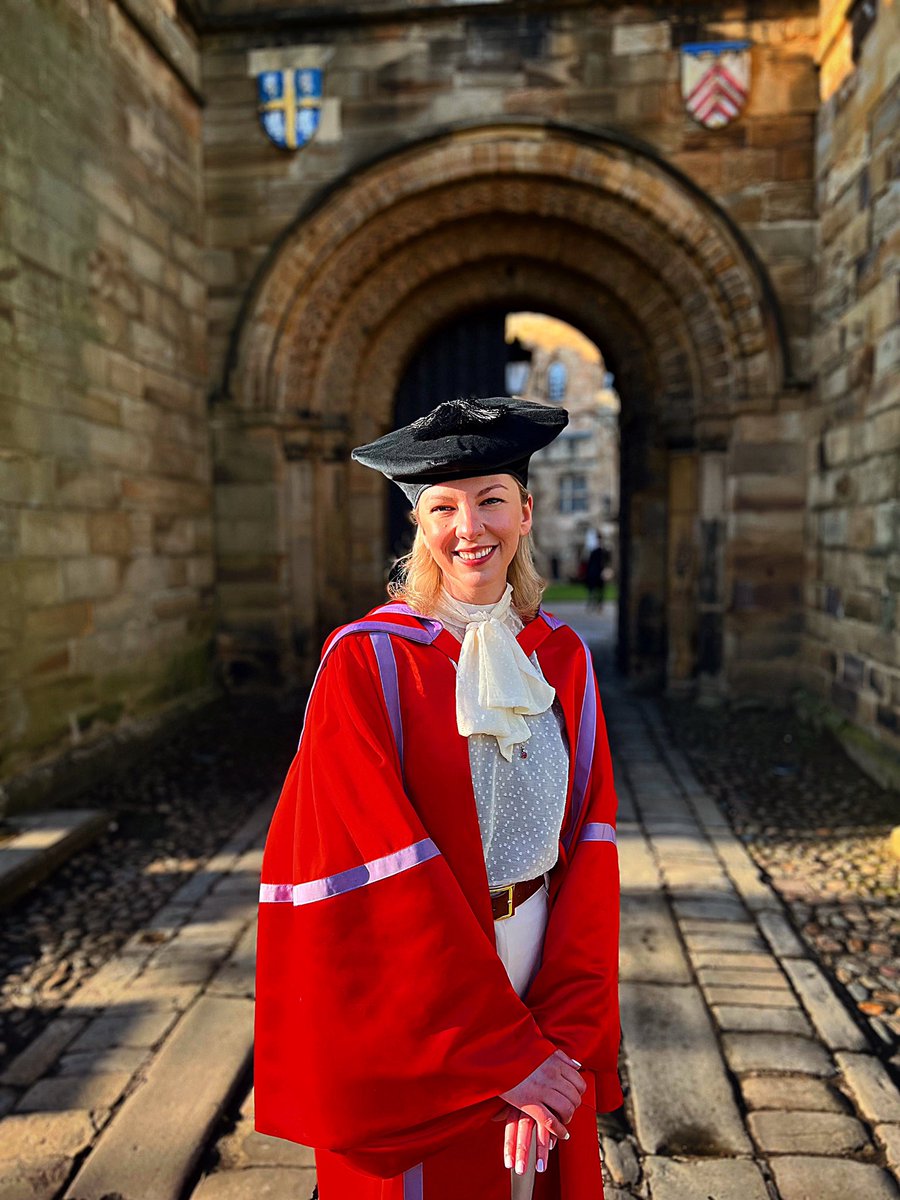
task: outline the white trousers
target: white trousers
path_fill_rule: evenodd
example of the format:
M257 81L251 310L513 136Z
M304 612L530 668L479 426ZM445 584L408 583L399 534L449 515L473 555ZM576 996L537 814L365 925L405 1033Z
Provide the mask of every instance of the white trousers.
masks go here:
M521 997L526 992L540 965L548 914L548 893L545 885L519 906L511 917L494 923L495 939L498 954L517 994ZM533 1137L526 1172L520 1176L511 1171L511 1200L532 1200L535 1170L536 1137Z

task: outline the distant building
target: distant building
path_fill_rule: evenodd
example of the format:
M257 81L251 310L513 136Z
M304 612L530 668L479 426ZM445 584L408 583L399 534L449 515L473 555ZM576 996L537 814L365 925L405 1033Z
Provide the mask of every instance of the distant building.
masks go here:
M535 526L535 549L539 568L547 579L574 580L581 576L585 560L599 536L615 562L618 537L619 473L618 399L597 347L572 327L556 319L538 314L524 313L509 316L507 337L515 337L532 358L526 372L508 381L521 384L515 392L530 400L566 407L571 421L558 439L533 457L529 480L539 518Z

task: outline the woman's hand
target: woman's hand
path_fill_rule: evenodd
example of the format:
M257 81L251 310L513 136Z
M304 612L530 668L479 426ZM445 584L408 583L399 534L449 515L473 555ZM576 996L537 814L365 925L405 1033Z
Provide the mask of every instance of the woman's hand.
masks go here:
M528 1160L532 1136L537 1136L536 1163L536 1171L546 1171L550 1153L557 1144L557 1136L547 1135L545 1129L537 1124L533 1119L511 1105L507 1105L493 1120L505 1122L504 1145L504 1163L508 1169L512 1169L518 1162L522 1162L522 1170L516 1173L523 1173Z
M565 1127L571 1119L580 1102L586 1086L578 1071L580 1064L558 1049L516 1087L502 1094L501 1098L531 1121L523 1120L521 1115L516 1118L515 1152L514 1156L517 1173L523 1173L526 1164L532 1135L537 1126L537 1152L545 1166L549 1153L551 1136L566 1140L569 1136ZM507 1153L511 1142L512 1118L507 1118L505 1156L508 1160L513 1157Z

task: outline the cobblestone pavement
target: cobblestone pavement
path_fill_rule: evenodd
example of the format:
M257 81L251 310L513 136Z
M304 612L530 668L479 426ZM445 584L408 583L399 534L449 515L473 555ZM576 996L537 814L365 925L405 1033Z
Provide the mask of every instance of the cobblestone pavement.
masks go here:
M221 701L153 747L149 754L78 797L80 804L116 814L111 830L63 866L47 882L4 911L0 940L0 1072L23 1046L35 1038L76 990L136 932L185 880L196 872L246 816L281 781L290 759L303 707L295 701L280 705L259 698ZM252 758L243 753L244 745L254 746Z
M620 792L620 852L623 881L622 992L626 1108L601 1120L608 1200L857 1200L900 1200L900 1095L862 1029L792 928L783 904L667 731L657 706L619 689L600 655L599 667ZM12 1064L1 1081L13 1110L0 1124L0 1197L28 1200L185 1200L256 1200L260 1197L307 1199L315 1182L309 1150L253 1133L249 1078L254 919L260 851L272 801L259 807L205 867L183 883L160 912L67 1001L61 1012ZM585 619L570 613L593 639L606 633L608 616Z
M685 751L700 781L727 813L736 832L787 906L794 922L814 954L860 1012L896 1066L900 1067L900 865L887 848L887 835L900 821L900 798L878 787L849 759L829 734L802 723L795 714L755 710L703 709L671 702L665 712L672 739Z

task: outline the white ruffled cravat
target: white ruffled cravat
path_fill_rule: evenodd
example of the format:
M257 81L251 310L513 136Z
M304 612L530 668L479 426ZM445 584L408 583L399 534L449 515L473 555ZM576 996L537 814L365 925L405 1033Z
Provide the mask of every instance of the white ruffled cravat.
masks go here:
M458 729L461 735L486 734L496 737L500 752L507 761L512 761L513 747L528 740L532 734L524 717L544 713L553 703L555 692L525 654L506 622L510 609L513 588L508 583L503 597L493 606L473 606L457 601L443 590L436 616L465 629L456 680L456 705Z

